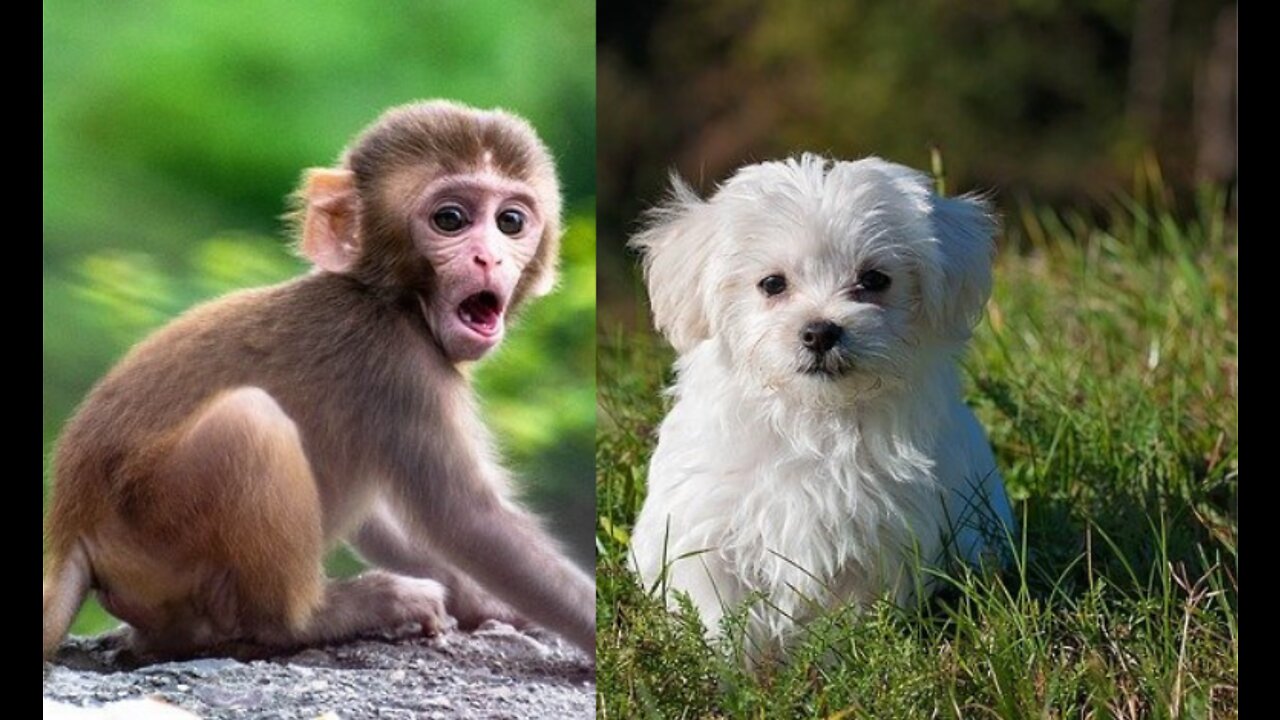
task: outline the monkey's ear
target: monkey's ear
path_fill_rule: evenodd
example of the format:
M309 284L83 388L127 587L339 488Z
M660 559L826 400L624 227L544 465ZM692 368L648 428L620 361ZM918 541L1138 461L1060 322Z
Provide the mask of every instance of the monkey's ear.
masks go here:
M559 252L561 241L561 224L558 207L553 207L551 215L544 229L544 238L535 256L525 271L527 277L522 279L522 284L527 284L529 296L534 298L546 296L553 291L557 285Z
M298 247L302 254L319 268L336 273L346 272L354 263L359 251L357 224L358 198L352 171L343 169L320 168L307 171L299 195L301 223Z
M714 218L703 200L677 176L673 174L671 196L666 202L649 212L645 229L631 239L630 246L643 252L643 265L655 325L678 352L684 353L712 335L712 323L708 310L707 269L717 245Z

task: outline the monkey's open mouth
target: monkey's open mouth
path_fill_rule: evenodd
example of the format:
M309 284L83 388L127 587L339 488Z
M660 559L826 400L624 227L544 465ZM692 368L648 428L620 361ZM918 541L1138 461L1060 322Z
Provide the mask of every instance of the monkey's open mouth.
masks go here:
M503 309L501 301L496 294L490 291L482 291L466 297L458 306L458 315L465 326L484 337L492 336L498 333L501 327Z

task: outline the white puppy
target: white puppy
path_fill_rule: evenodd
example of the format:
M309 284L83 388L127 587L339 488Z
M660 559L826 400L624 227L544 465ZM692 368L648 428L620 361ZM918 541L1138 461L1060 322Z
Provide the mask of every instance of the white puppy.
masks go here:
M975 562L988 551L999 555L1013 517L984 432L962 399L956 363L990 293L994 222L981 199L938 197L924 174L874 158L845 163L806 155L742 168L705 202L680 181L632 244L641 251L656 325L679 353L673 407L663 423L649 472L648 496L632 535L633 566L646 587L687 592L713 635L725 611L747 600L749 650L770 656L784 651L804 622L824 610L853 601L861 606L884 596L903 604L931 585L922 568L935 567L950 554Z

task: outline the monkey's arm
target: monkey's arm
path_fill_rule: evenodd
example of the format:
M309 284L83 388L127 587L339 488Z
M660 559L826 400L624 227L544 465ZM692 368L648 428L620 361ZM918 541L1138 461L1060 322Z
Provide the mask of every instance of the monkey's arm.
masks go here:
M488 434L473 410L467 390L460 377L457 385L437 381L412 396L421 400L400 406L410 411L381 441L386 474L391 480L393 496L401 501L404 519L418 530L454 565L527 619L561 634L594 657L595 637L595 585L587 574L568 561L535 518L509 499L506 473L490 456Z

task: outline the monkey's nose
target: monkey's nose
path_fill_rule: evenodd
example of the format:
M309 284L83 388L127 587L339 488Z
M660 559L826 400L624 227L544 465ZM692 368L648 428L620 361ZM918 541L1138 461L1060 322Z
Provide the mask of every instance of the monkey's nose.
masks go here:
M478 253L474 255L473 260L476 265L482 268L487 269L493 266L501 265L501 259L487 253Z
M843 330L841 326L825 320L808 323L801 331L800 338L804 347L817 354L822 354L830 350L838 344L843 334Z

